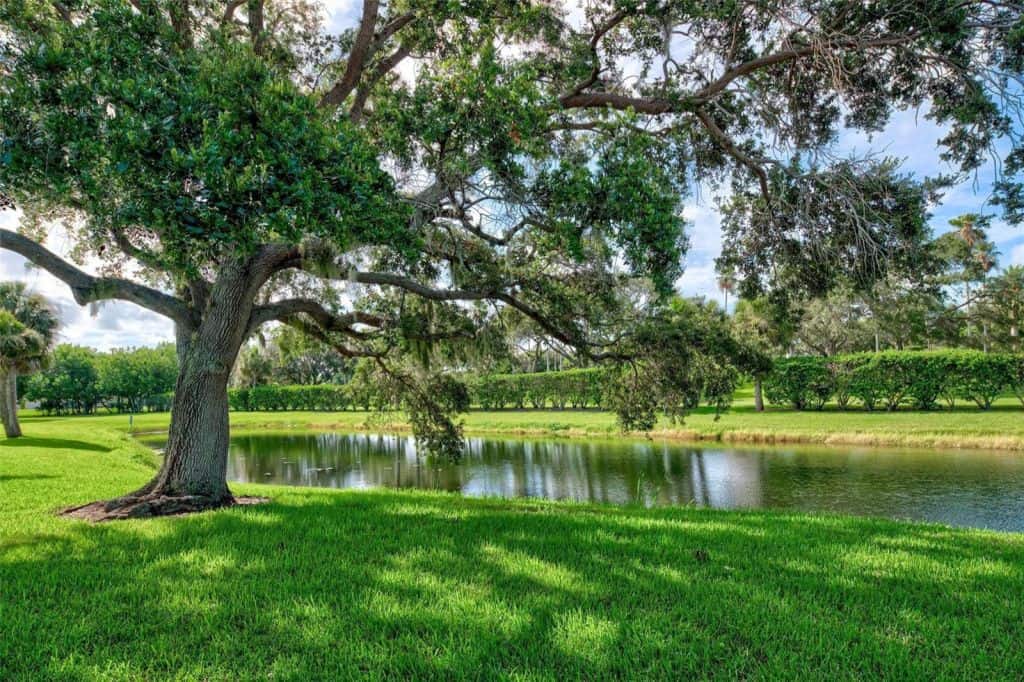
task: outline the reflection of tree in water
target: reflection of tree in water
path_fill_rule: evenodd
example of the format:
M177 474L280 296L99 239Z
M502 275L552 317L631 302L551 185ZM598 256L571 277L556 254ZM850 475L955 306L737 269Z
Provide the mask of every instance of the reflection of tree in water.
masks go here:
M419 455L411 436L321 433L249 435L233 438L228 472L232 480L341 488L378 486L448 490L476 496L533 497L615 503L670 505L694 504L721 508L754 507L833 511L922 519L1006 529L1024 529L1024 459L1005 453L886 452L849 449L813 449L735 450L718 447L702 448L661 442L469 439L465 455L458 464Z

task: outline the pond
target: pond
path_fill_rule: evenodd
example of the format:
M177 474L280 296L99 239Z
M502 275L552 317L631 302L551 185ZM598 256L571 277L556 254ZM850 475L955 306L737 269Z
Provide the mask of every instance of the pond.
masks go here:
M470 438L462 461L453 463L418 455L412 437L374 434L305 433L282 435L238 435L232 438L228 467L229 480L334 488L395 487L455 491L472 496L525 497L653 506L690 504L725 509L756 508L820 511L932 521L961 526L1024 531L1024 453L1006 452L893 450L871 448L807 447L746 448L712 444L692 445L661 441Z

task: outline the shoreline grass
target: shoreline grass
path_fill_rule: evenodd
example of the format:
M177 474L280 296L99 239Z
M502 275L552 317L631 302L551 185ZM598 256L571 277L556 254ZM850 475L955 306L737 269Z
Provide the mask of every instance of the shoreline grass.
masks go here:
M155 456L127 434L97 419L27 419L25 438L0 444L0 679L348 679L571 679L790 678L1013 679L1024 673L1024 626L1018 598L1024 589L1024 535L842 516L681 508L652 510L524 500L474 499L434 492L336 491L237 484L239 494L270 495L271 503L192 516L94 525L58 517L53 510L123 493L152 476Z

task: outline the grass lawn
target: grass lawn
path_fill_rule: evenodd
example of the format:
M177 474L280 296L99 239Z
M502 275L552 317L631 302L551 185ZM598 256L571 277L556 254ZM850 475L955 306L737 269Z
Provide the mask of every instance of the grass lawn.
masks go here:
M842 411L832 407L820 412L804 412L772 407L761 413L754 411L750 390L738 394L733 407L716 421L711 408L701 408L686 418L685 423L673 425L663 420L651 436L684 440L716 440L741 443L806 443L955 448L1024 450L1024 410L1017 398L1002 398L987 412L963 405L954 410L875 412L859 410ZM614 414L593 410L507 410L503 411L473 411L463 416L467 433L506 433L541 436L616 436L620 434ZM232 427L237 431L258 428L364 430L394 431L406 429L402 415L397 413L350 412L275 412L231 413ZM169 414L142 414L134 417L134 430L166 430ZM102 415L77 418L123 430L128 428L127 415ZM33 417L26 413L26 425L44 417Z
M523 501L476 500L426 492L334 491L246 485L235 492L271 496L272 503L186 517L96 525L56 517L53 509L126 492L152 475L153 456L104 419L27 419L24 439L0 442L0 679L344 679L358 676L399 679L526 679L739 677L824 679L878 677L909 679L1020 679L1024 672L1024 536L847 517L673 509L651 510Z

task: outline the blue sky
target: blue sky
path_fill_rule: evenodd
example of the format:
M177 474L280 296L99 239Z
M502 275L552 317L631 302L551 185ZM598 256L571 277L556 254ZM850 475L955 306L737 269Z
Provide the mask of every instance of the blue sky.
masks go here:
M26 281L30 287L48 297L58 309L62 322L60 341L104 348L149 345L173 340L173 327L166 319L130 303L108 302L92 308L76 305L66 286L45 272L27 268L24 259L7 251L0 251L0 279ZM837 146L839 152L880 152L903 160L905 169L922 178L951 170L941 163L935 142L942 137L942 130L914 112L899 112L885 130L869 139L861 134L844 133ZM702 200L688 203L683 212L690 222L691 248L686 258L686 271L678 283L678 290L686 296L701 295L720 300L722 295L716 287L713 262L720 250L720 228L712 197L703 191ZM931 224L936 233L947 231L949 218L969 212L995 212L986 208L995 168L989 164L974 178L950 190L940 206L934 208ZM1000 250L999 265L1024 264L1024 228L1016 228L996 219L989 234ZM328 28L333 31L355 24L356 16L352 0L327 0ZM12 229L17 225L17 213L0 211L0 227ZM55 228L49 247L59 252L67 252L59 228Z

